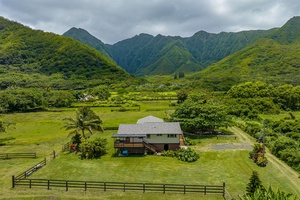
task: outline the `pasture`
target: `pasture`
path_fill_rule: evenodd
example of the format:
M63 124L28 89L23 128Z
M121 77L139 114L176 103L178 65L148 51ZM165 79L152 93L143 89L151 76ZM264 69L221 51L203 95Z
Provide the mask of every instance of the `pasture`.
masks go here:
M90 137L103 137L108 139L108 154L96 160L81 160L78 155L67 152L61 152L62 145L69 141L68 132L62 128L64 124L63 119L67 117L75 117L76 107L57 110L42 112L6 114L2 117L7 121L11 121L16 123L15 129L9 129L7 133L1 133L0 138L11 138L6 141L4 146L0 146L0 152L37 152L37 158L0 160L0 192L3 199L121 199L196 199L223 199L222 196L214 195L184 194L171 194L132 192L112 191L103 192L94 190L86 191L79 189L73 189L67 192L62 189L47 190L46 188L11 188L11 176L19 174L39 162L45 157L49 160L50 154L54 149L57 153L57 158L47 163L47 165L31 175L30 178L42 178L70 180L108 181L131 182L164 183L193 184L221 185L225 181L227 189L231 196L236 198L244 193L247 184L253 170L257 170L263 183L267 188L270 184L275 189L279 188L284 191L300 195L300 189L287 178L278 167L271 163L264 168L259 167L248 158L249 149L223 149L215 150L210 148L211 144L241 144L240 138L206 138L198 139L197 145L192 147L197 150L200 155L200 159L193 163L185 163L172 158L151 155L143 156L113 157L114 152L112 135L117 131L107 131L95 134ZM112 112L110 107L99 107L91 108L103 119L103 127L116 127L121 123L136 123L137 119L150 115L162 118L166 115L165 109L170 109L169 105L170 101L140 101L141 111L119 112Z

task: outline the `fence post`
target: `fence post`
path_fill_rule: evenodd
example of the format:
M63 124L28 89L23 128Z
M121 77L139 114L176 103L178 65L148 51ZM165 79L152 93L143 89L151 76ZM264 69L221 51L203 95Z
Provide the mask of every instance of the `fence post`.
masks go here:
M29 183L29 188L32 188L32 180L30 178Z
M186 185L184 185L184 194L186 194Z
M163 193L165 193L165 183L163 186Z
M143 193L145 193L145 183L143 183Z
M123 191L125 192L125 188L126 184L124 181L123 185L124 187Z
M104 182L104 191L106 191L106 182Z
M204 195L206 195L206 186L204 186Z
M57 158L56 157L55 150L53 150L53 159Z
M87 189L87 184L85 180L85 192Z
M68 191L68 181L66 179L66 191Z
M221 196L225 197L225 182L223 182L223 195Z
M15 186L15 178L13 174L12 179L12 188L16 187Z
M50 180L48 178L47 187L48 185L48 190L50 190Z

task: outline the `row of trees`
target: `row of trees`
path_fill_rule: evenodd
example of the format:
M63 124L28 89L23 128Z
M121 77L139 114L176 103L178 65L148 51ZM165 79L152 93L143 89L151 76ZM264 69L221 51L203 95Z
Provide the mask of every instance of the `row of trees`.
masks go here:
M5 90L0 92L0 108L2 112L28 111L36 110L41 109L45 109L49 107L69 107L75 99L71 92L67 91L45 91L38 89L30 88L28 89L11 89Z
M235 124L248 133L259 141L265 144L274 155L285 162L291 167L300 173L300 148L299 137L300 133L299 128L299 123L297 119L291 120L292 119L288 119L284 120L277 121L267 120L262 123L257 121L246 121L246 123L237 123Z
M300 110L300 86L294 86L287 84L281 85L276 87L271 84L269 84L262 82L248 82L241 84L231 87L231 88L227 93L228 97L232 98L241 99L253 99L257 100L263 98L265 102L267 99L267 101L271 100L274 104L278 105L281 109L288 110Z
M76 91L70 90L54 90L34 88L21 88L15 87L17 88L12 87L2 91L0 91L0 111L5 112L27 111L38 110L46 109L50 107L70 107L74 101L84 98L85 94L91 94L96 98L101 100L105 100L109 98L110 94L108 88L105 86L99 86L94 88L85 90L86 91L80 90Z

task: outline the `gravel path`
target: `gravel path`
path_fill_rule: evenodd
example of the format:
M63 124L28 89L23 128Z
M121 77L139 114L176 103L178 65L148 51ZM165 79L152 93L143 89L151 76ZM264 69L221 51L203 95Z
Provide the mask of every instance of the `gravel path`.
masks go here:
M211 145L211 149L214 150L251 150L252 148L253 147L249 144L245 143L223 143L219 144L215 144Z

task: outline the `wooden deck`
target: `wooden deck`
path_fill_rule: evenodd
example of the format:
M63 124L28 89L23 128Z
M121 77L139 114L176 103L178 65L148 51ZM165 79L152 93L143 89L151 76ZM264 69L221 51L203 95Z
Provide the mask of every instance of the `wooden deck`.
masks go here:
M114 145L115 148L129 147L127 148L132 147L136 147L136 148L140 147L144 147L144 144L142 143L129 143L119 142L115 142Z

